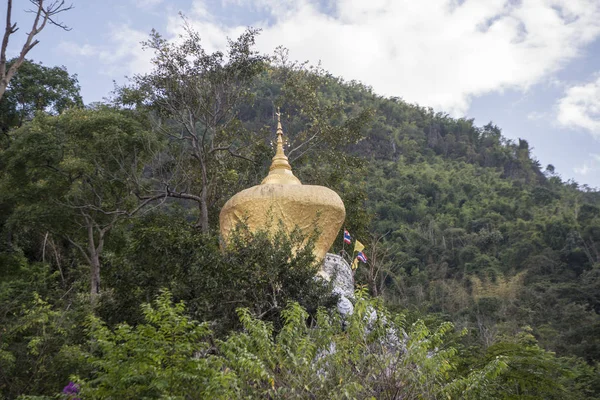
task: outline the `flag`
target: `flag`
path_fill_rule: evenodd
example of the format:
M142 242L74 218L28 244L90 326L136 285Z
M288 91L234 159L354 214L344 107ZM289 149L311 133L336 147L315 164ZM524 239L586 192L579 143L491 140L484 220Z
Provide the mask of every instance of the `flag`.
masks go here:
M347 230L344 230L344 238L343 236L344 243L349 244L351 244L351 240L352 240L351 236Z
M358 261L360 261L364 263L367 263L367 258L365 254L361 251L360 251L354 260L351 267L353 271L354 270L357 269L358 265Z
M367 258L365 254L361 251L360 250L356 258L364 263L367 263Z
M362 252L365 246L360 242L357 240L355 240L354 252Z
M359 254L363 254L363 258L364 256L364 254L362 253L362 249L363 251L365 247L362 243L357 240L355 240L354 253L358 252ZM358 257L356 257L353 262L351 267L354 271L358 266ZM366 258L365 256L365 261L362 262L366 262Z

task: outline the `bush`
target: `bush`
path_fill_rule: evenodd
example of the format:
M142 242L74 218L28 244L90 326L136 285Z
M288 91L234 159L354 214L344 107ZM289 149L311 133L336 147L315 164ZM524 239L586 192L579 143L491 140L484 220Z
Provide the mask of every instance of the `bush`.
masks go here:
M104 269L109 272L105 280L112 289L103 299L100 315L111 325L126 321L132 324L143 320L138 305L152 300L163 287L169 289L177 301L186 301L188 314L200 321L211 321L213 328L220 334L241 327L235 309L242 307L248 308L261 319L271 321L277 329L280 325L280 314L288 302L294 300L314 314L319 306L331 307L336 304L337 298L331 294L331 286L314 278L320 266L315 263L310 239L305 245L305 239L298 230L289 234L280 228L272 237L265 231L253 233L242 225L230 238L229 245L223 250L219 249L217 237L202 234L180 217L165 214L151 216L134 226L123 253L112 260L112 264Z
M164 291L152 305L143 305L144 323L134 327L124 323L111 330L97 317L88 320L89 346L85 356L95 372L91 376L74 378L81 386L81 397L88 399L123 398L220 399L238 398L317 399L372 398L433 399L441 398L480 399L518 397L513 376L523 364L531 374L533 364L522 359L531 351L531 343L518 352L517 363L511 364L514 356L499 354L460 375L456 368L458 364L457 349L448 344L454 327L449 323L442 324L434 331L428 329L421 319L408 326L401 314L393 315L386 310L379 301L367 298L364 293L358 293L354 312L344 322L337 313L330 313L321 308L312 324L307 324L308 312L296 302L290 302L282 313L283 325L278 333L274 333L273 324L256 318L246 307L237 310L243 330L223 340L215 339L207 324L197 322L185 316L183 303L172 304L170 292ZM551 358L552 354L537 348L535 357ZM557 382L551 388L560 390ZM498 392L500 382L502 391Z

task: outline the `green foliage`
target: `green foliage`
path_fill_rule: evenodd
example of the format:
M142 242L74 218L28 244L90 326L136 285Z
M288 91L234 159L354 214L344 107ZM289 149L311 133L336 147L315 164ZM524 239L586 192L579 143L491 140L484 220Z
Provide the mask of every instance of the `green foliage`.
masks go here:
M140 203L133 190L141 177L143 167L151 148L160 146L154 134L146 129L145 123L133 112L121 111L101 106L95 109L73 109L57 116L39 115L30 123L11 133L15 140L6 153L7 160L5 178L0 186L13 205L12 212L6 223L6 229L14 236L32 231L41 236L50 233L57 237L65 239L78 250L91 269L91 291L94 296L99 290L100 259L107 234L116 224L138 212L146 202Z
M12 218L20 222L34 221L48 229L55 225L64 225L74 218L84 218L87 214L98 222L112 219L113 215L101 215L109 211L120 213L128 211L137 205L128 183L142 167L144 149L153 140L143 124L130 113L100 107L92 110L71 110L57 117L41 115L29 124L13 132L14 143L6 153L8 178L3 189L12 193L19 207Z
M84 338L80 322L88 312L83 298L77 296L73 286L69 289L62 289L58 271L52 272L47 264L29 264L22 257L16 256L11 260L5 256L0 263L1 271L0 278L0 398L15 398L23 393L38 394L44 393L51 394L62 388L61 383L67 381L69 376L78 365L77 357L71 357L70 346L82 342Z
M538 398L559 399L600 398L600 193L562 180L551 165L542 173L525 140L509 141L493 123L483 127L392 98L382 98L360 84L335 78L320 68L287 61L283 50L272 64L252 50L256 31L248 30L223 53L206 53L191 28L182 42L170 45L155 33L147 45L156 51L155 70L121 89L119 101L133 108L125 111L103 106L87 109L67 109L80 103L76 79L64 71L28 64L0 103L6 140L0 160L0 397L40 398L57 394L74 374L82 384L82 398L446 398L486 399ZM215 235L220 207L233 194L262 180L272 153L268 139L275 107L280 105L292 168L304 183L330 186L342 196L347 212L346 228L366 245L370 263L360 265L354 279L378 299L358 293L353 314L345 319L329 311L335 302L329 287L316 280L311 248L298 233L269 235L240 230L223 250ZM98 296L92 316L85 299L90 271L92 294ZM145 216L138 213L156 199L164 206ZM81 333L80 322L87 319L88 338ZM154 306L138 307L160 295ZM203 235L191 223L199 218ZM219 118L208 118L214 108L219 109ZM202 206L190 211L188 199ZM102 275L104 290L98 295L97 290ZM332 249L340 250L341 236Z
M503 171L435 156L426 161L408 163L401 158L397 161L373 161L366 179L370 208L375 213L372 228L379 235L388 234L385 238L393 250L389 256L395 263L386 282L385 296L388 301L425 312L439 312L461 321L478 332L478 340L485 345L493 344L499 334L514 335L522 326L532 324L535 334L545 346L565 356L574 354L592 361L598 357L596 335L600 320L596 306L596 280L595 267L600 243L595 235L595 205L599 200L597 194L572 191L570 187L551 184L527 185L520 181L503 178ZM368 269L357 272L357 277L367 283Z
M27 121L33 119L35 112L47 112L53 114L59 114L68 108L83 105L79 87L76 75L69 75L65 67L48 67L25 59L12 79L6 91L0 100L0 132L7 134L11 128L20 127ZM7 64L7 70L11 66L14 60L10 60Z
M134 322L141 320L137 309L139 304L153 299L161 288L168 288L178 300L185 300L191 315L200 320L212 321L217 332L225 333L240 326L235 309L242 307L249 308L256 315L279 326L281 312L289 301L297 301L314 314L318 306L332 306L336 299L331 293L331 286L315 280L315 275L318 270L312 251L312 240L305 244L303 237L298 230L289 234L280 228L273 237L263 231L252 233L243 227L233 233L227 247L220 251L216 237L203 235L180 216L155 214L137 222L133 227L127 243L118 256L113 257L106 269L106 281L113 290L105 294L100 311L110 323L125 321Z
M421 320L408 326L401 315L390 314L379 302L358 295L355 312L343 322L337 314L331 315L321 308L312 326L307 325L308 312L296 303L290 303L282 313L283 327L276 335L270 323L255 318L247 308L237 309L244 330L233 334L225 340L212 340L209 328L184 316L183 303L171 304L169 292L163 292L153 307L144 305L145 323L134 327L123 324L111 330L95 317L87 324L91 340L86 358L95 371L90 378L79 377L83 398L188 398L275 398L286 399L315 398L319 399L372 398L396 398L400 395L407 399L466 398L510 398L511 393L520 396L516 383L523 380L521 375L513 376L506 371L526 372L532 365L516 362L517 356L497 355L490 361L462 376L456 375L457 349L448 344L448 336L454 327L448 322L431 331ZM551 361L552 355L537 348L537 354ZM542 390L544 382L529 382L535 389ZM498 393L494 390L503 382L504 392ZM561 386L555 382L546 392ZM527 346L519 352L526 353L532 348Z
M111 331L97 317L91 317L86 324L92 340L90 352L86 357L94 371L94 378L82 385L81 397L91 399L120 398L163 398L182 399L188 397L226 399L234 386L234 376L224 368L221 360L210 355L212 345L207 338L210 333L207 324L200 324L183 315L183 303L171 304L170 292L164 292L156 301L156 306L144 305L143 312L146 323L133 327L123 324Z
M372 118L372 110L368 107L362 107L354 102L350 93L343 92L344 86L319 66L310 66L306 63L289 62L287 49L277 48L273 65L267 75L270 81L279 87L271 89L279 94L273 101L274 105L282 106L285 113L284 118L287 146L286 153L293 164L300 180L307 183L336 186L363 165L362 160L349 152L349 148L365 138L365 130Z
M554 354L543 350L528 330L514 336L498 342L487 348L483 360L488 362L492 360L502 358L506 361L507 367L496 382L489 387L490 393L494 393L494 397L515 398L567 399L569 395L565 389L563 380L572 379L575 375L561 364L561 360L556 358Z

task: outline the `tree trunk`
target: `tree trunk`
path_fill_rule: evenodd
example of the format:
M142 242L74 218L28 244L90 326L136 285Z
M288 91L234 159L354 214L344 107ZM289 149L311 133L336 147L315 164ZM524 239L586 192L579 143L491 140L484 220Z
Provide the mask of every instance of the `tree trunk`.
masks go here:
M204 234L208 234L209 232L208 218L207 195L207 186L204 185L201 192L201 196L200 209L201 215L200 220L201 232Z
M372 284L372 289L373 297L378 297L379 295L377 284L376 280L374 278Z
M208 193L208 181L205 160L201 159L202 182L202 186L200 204L200 209L201 213L200 220L201 231L204 235L209 233L209 222L207 201Z
M105 230L101 230L98 234L98 242L97 246L94 236L94 228L91 221L87 219L88 227L88 260L90 264L90 293L92 306L94 305L100 292L100 269L101 267L99 258L102 250Z
M0 99L2 98L6 90L8 84L7 80L3 79L1 80L0 81Z
M91 283L90 281L91 292L90 292L92 304L94 304L100 291L100 264L99 255L97 253L90 257L91 261Z

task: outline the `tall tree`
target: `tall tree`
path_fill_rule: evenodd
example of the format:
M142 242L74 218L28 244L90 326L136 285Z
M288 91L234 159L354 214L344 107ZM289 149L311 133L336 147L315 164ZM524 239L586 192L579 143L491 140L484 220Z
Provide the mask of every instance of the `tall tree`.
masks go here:
M12 0L7 0L6 25L4 34L0 50L0 99L2 98L11 80L23 63L27 54L40 42L35 38L45 27L48 23L56 26L62 29L70 30L66 25L56 20L56 16L61 13L71 10L73 6L66 6L64 0L58 0L46 2L43 0L29 0L35 7L28 12L35 14L31 29L28 34L19 54L9 67L7 64L7 57L6 53L11 35L18 31L17 23L12 23Z
M341 90L340 80L336 79L319 65L310 65L306 62L289 61L288 49L279 46L275 52L272 72L281 83L281 92L274 103L283 106L290 119L289 124L295 127L289 134L287 155L291 162L306 163L308 154L312 158L325 156L333 167L338 162L344 163L346 170L352 164L359 164L355 161L348 163L348 145L354 145L364 138L364 129L370 121L373 113L371 108L359 106ZM365 90L362 86L359 90Z
M156 136L132 113L101 107L93 110L73 109L58 116L38 115L32 122L13 132L15 138L7 153L8 176L1 190L12 194L16 208L9 220L10 224L62 236L76 248L90 267L90 289L93 302L100 289L101 257L108 234L119 222L134 215L155 198L147 199L140 203L134 195L131 184L141 172L151 148L158 144Z
M153 31L148 42L144 43L145 47L154 51L155 55L153 61L154 69L151 73L134 77L132 87L121 89L122 99L132 101L128 95L141 93L142 97L133 98L148 106L157 117L154 127L171 139L172 145L177 146L184 161L177 164L186 169L190 158L199 169L199 194L191 193L189 189L194 178L188 179L183 190L170 185L171 179L161 181L159 191L169 196L192 200L198 203L200 210L199 224L203 233L209 232L209 192L217 183L215 178L219 172L220 164L224 157L233 157L253 161L242 149L252 143L241 138L243 133L237 119L239 103L249 96L248 86L255 76L264 70L268 57L258 54L253 48L258 30L248 28L237 40L228 40L227 54L220 51L209 53L202 47L200 35L185 23L185 32L180 43L166 41L158 32ZM187 173L178 175L193 176Z

